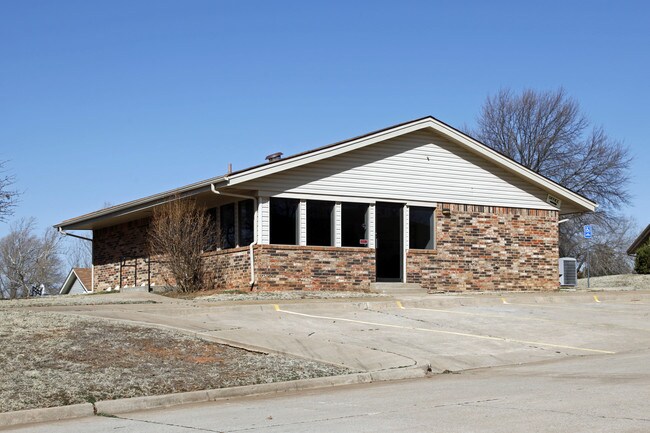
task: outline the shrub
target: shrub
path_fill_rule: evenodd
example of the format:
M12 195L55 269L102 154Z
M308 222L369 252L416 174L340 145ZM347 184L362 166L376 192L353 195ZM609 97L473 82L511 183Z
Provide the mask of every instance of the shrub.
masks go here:
M639 274L650 274L650 241L649 241L639 248L636 253L635 264L635 271Z
M151 223L148 234L149 238L149 250L151 255L162 255L166 260L166 264L174 278L175 284L181 292L193 292L201 289L204 279L204 270L202 252L208 238L208 217L204 209L200 207L192 200L175 197L174 199L154 209Z

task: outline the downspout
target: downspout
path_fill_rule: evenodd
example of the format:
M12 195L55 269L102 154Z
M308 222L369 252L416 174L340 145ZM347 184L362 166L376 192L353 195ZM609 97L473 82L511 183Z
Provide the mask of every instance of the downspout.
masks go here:
M58 227L58 232L63 235L72 237L88 241L93 242L93 239L77 235L71 233L67 233L62 227ZM92 264L91 267L91 292L94 292L94 264ZM92 263L92 259L91 257L91 261Z
M241 198L248 199L252 199L254 203L254 222L253 220L254 227L254 231L253 242L251 242L249 246L250 260L250 275L251 273L250 285L251 291L255 284L255 278L254 255L254 246L257 245L258 231L257 223L258 213L258 201L257 197L218 191L213 184L211 184L211 191L217 195L221 195Z

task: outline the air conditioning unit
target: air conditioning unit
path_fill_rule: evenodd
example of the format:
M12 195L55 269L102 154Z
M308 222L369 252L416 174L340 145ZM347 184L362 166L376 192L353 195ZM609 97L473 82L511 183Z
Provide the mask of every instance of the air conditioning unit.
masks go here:
M560 286L577 286L577 263L575 258L570 258L567 257L559 259L559 264Z

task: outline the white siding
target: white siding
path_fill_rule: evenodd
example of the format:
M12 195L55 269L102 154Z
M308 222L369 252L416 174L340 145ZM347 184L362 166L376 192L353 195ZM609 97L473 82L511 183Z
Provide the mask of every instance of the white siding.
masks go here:
M77 279L75 279L75 281L72 285L70 289L69 294L85 294L86 292L83 287L82 283Z
M376 242L375 243L376 238L375 221L375 205L371 204L368 209L367 218L367 225L368 247L371 248L375 248Z
M342 238L341 215L341 203L336 201L334 208L334 216L333 220L334 224L333 230L334 236L334 247L341 247L342 243Z
M303 246L307 245L307 222L306 213L307 215L306 200L301 200L299 204L298 211L298 224L296 228L298 233L297 239L299 245Z
M403 209L403 250L409 250L410 234L410 210L408 205L405 205Z
M260 197L258 207L258 223L259 227L258 238L258 242L261 244L270 244L270 235L269 226L270 214L269 197Z
M243 183L246 188L267 191L271 194L289 193L304 198L323 196L352 197L359 199L430 202L447 202L494 206L546 209L554 209L546 203L546 192L463 148L430 131L419 131L337 156Z

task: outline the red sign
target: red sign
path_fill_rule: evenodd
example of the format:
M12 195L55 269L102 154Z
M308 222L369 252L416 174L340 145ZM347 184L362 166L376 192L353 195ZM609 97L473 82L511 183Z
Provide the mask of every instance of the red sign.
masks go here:
M359 242L360 245L368 245L368 240L366 239L360 239Z

